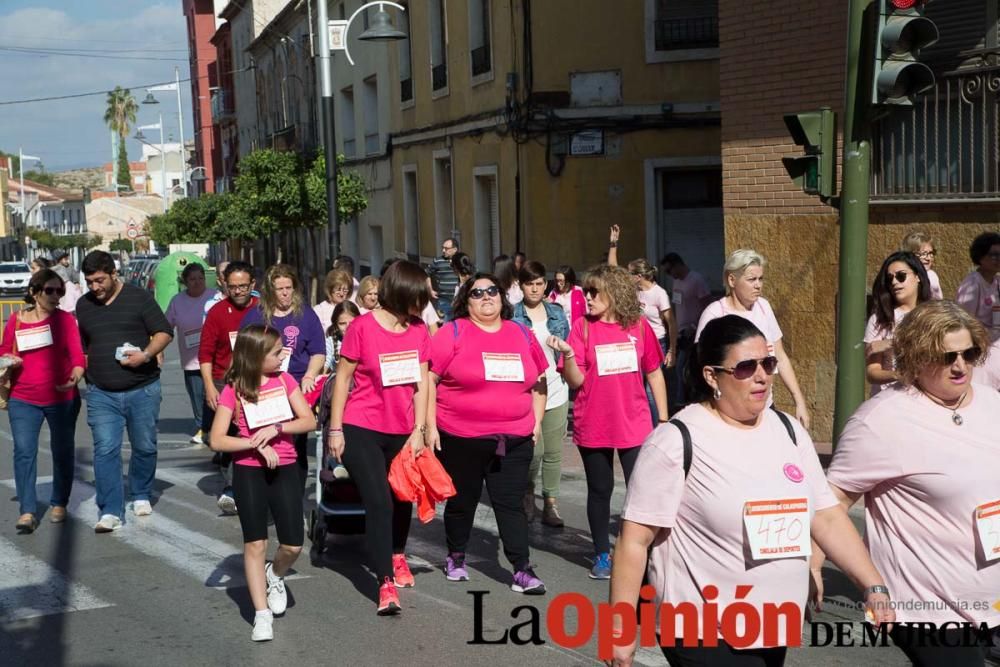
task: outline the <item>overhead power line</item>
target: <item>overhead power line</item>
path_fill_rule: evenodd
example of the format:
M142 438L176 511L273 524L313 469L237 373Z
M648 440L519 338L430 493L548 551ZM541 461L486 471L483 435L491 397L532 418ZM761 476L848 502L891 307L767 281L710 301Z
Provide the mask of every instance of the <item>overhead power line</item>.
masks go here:
M51 51L36 49L27 49L11 47L4 47L0 46L0 50L19 55L43 58L54 56L67 56L79 58L91 58L123 60L188 62L188 59L159 57L149 56L131 56L77 52Z

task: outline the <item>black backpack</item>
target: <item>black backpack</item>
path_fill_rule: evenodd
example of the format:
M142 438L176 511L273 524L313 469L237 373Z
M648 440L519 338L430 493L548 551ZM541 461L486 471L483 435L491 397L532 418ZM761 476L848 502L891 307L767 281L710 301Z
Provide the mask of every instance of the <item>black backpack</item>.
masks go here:
M692 463L693 453L692 439L689 429L683 422L678 419L670 419L668 423L672 424L677 427L681 434L683 445L683 469L685 478L687 477ZM780 419L793 443L797 446L797 439L790 418L784 413L774 408L774 411Z

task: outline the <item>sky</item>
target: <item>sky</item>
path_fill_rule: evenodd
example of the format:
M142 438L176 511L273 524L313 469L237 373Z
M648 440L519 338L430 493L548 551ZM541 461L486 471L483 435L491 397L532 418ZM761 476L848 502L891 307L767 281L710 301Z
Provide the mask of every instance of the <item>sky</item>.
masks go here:
M102 165L112 159L110 131L103 121L107 93L117 85L130 88L138 103L146 97L146 86L174 81L175 67L180 67L184 138L192 140L192 113L188 58L186 27L180 0L3 0L0 4L0 149L10 153L22 146L25 154L40 157L47 171ZM160 105L140 105L136 125L156 124L162 112L165 139L179 140L176 92L156 92ZM6 102L95 92L100 94L69 99L10 104ZM131 137L127 143L130 160L141 160L141 145ZM143 132L158 144L159 130ZM60 53L37 53L37 49Z

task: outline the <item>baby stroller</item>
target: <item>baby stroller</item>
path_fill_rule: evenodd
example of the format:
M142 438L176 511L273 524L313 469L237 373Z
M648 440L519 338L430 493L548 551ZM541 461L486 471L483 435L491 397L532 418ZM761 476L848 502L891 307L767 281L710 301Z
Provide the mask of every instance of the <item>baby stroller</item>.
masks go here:
M326 379L317 406L317 420L320 430L316 443L316 508L311 512L308 530L308 535L316 552L322 554L325 550L328 533L341 534L359 534L365 532L365 510L356 486L349 477L337 478L334 473L336 462L326 455L330 417L330 407L335 376L331 374Z

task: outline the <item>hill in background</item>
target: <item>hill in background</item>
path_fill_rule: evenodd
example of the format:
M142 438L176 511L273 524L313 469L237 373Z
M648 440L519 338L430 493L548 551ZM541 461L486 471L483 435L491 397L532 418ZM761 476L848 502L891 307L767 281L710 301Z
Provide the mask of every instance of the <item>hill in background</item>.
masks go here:
M89 187L92 189L99 189L104 187L104 176L102 167L90 167L51 173L52 174L56 188L79 192L85 187Z

